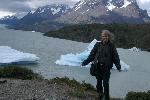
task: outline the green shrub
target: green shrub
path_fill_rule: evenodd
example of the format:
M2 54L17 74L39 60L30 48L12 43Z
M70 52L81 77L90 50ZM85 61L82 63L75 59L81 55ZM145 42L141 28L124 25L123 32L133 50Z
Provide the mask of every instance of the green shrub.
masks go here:
M27 80L36 79L42 79L42 76L39 75L35 73L31 70L23 67L15 66L8 66L6 67L0 68L0 78L13 78L26 80L29 79Z
M96 89L94 88L95 87L90 84L84 82L86 81L84 81L81 83L77 81L74 79L72 79L72 80L67 77L61 78L57 77L50 80L52 81L49 82L54 83L65 83L72 87L79 88L85 90L89 90L96 91Z
M150 91L146 92L128 92L128 93L125 98L125 100L150 100Z
M81 85L86 88L85 89L85 90L89 90L96 91L96 88L92 85L88 83L84 83L86 82L84 81L83 80Z
M92 90L94 95L96 93L96 89L94 88L95 87L90 84L85 83L84 81L81 83L79 82L74 79L72 79L72 80L67 77L61 78L57 77L52 79L48 82L52 83L56 83L59 84L64 83L68 85L74 89L74 92L70 94L76 97L82 98L85 97L85 92L90 91L92 92Z

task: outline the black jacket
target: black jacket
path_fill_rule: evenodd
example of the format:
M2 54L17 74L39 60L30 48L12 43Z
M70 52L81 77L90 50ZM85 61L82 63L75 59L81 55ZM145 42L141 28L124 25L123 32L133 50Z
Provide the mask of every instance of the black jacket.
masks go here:
M113 63L114 63L119 71L121 68L119 56L115 47L113 43L110 42L104 45L103 46L102 42L97 42L94 46L90 53L90 54L87 59L82 62L83 67L85 65L86 65L91 62L94 61L94 60L97 55L97 61L100 63L105 63L106 66L111 69L113 67Z

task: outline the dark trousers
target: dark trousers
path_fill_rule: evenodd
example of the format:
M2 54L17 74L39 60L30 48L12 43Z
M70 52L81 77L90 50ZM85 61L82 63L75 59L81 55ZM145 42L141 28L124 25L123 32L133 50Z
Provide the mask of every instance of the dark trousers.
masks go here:
M105 98L105 100L110 100L109 93L109 85L110 73L110 69L105 66L100 66L99 64L98 69L98 75L96 76L97 82L96 89L97 87L97 92L101 94L104 94Z

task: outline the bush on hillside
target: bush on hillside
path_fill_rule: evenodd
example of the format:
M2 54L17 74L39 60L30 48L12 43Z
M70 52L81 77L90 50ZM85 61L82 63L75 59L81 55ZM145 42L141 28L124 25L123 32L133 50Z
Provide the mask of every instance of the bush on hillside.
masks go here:
M0 68L0 78L13 78L26 80L29 79L27 80L36 79L42 79L42 76L39 75L35 73L31 70L23 67L15 66L8 66L6 67Z
M52 81L49 82L54 83L65 83L72 87L85 90L90 90L95 91L97 90L93 87L95 86L90 85L92 84L85 83L85 81L84 81L81 83L79 82L74 79L72 79L72 80L67 77L61 78L57 77L50 80Z
M150 91L146 92L128 92L128 93L125 98L125 100L150 100Z
M85 97L85 92L90 91L92 91L90 92L94 95L97 95L96 89L94 88L95 87L90 84L84 82L84 81L81 83L77 81L74 79L72 79L72 80L67 77L61 78L57 77L55 78L54 78L49 81L51 85L51 83L59 84L62 84L63 83L68 85L74 89L74 92L70 95L74 95L73 96L82 98Z

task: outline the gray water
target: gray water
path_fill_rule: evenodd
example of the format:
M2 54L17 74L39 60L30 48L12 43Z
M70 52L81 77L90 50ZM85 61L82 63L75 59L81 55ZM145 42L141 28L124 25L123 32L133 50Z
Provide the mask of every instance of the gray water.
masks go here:
M61 55L71 53L78 53L82 52L86 48L88 44L84 43L60 39L43 36L43 33L26 31L14 30L7 29L3 27L0 27L0 46L9 46L13 48L14 49L24 52L36 54L40 59L37 65L24 65L24 67L30 68L34 71L42 75L44 78L49 79L56 77L62 77L66 76L70 78L74 78L80 82L85 80L85 82L93 84L95 87L96 81L96 79L89 74L89 68L81 67L61 66L55 64L55 61L60 58ZM111 97L125 97L126 94L130 91L145 91L150 90L150 69L149 64L150 66L149 58L150 60L150 53L148 52L143 51L139 52L132 52L128 50L119 48L118 51L121 60L130 65L130 70L126 72L122 71L121 73L116 70L111 70L110 87L110 93Z
M74 53L81 52L85 49L88 44L83 43L79 42L75 42L73 41L60 39L43 36L43 33L37 32L24 31L18 30L14 30L10 29L0 28L0 46L8 46L12 47L12 48L23 52L36 54L40 59L37 65L23 65L23 67L31 68L34 71L42 75L44 78L49 79L56 77L64 77L66 76L70 78L74 78L79 81L84 81L95 85L95 78L91 77L89 73L89 68L73 67L68 66L64 66L56 65L55 62L58 58L59 59L62 54Z

